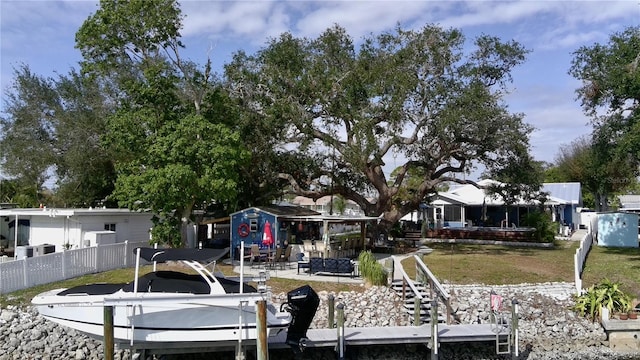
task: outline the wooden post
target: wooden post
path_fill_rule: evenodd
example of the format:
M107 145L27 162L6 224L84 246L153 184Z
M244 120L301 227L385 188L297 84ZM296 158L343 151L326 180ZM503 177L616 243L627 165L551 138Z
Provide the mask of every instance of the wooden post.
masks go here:
M416 295L414 298L414 314L413 325L418 327L421 323L421 299Z
M345 357L345 350L344 327L344 304L340 303L337 307L338 312L337 317L338 317L337 322L337 360L343 360Z
M257 360L268 360L268 350L266 318L266 308L267 308L265 300L256 301L256 319L257 341Z
M333 328L335 327L334 316L335 298L332 294L328 296L328 326L329 328Z
M104 306L103 314L104 320L104 326L103 324L104 334L103 344L104 350L104 360L114 360L114 334L113 313L114 309L113 306Z

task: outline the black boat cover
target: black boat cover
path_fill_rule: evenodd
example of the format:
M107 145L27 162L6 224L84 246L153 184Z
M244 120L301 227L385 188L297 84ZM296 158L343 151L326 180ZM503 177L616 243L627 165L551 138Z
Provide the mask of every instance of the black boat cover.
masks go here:
M148 261L163 262L169 261L190 260L205 263L213 262L223 257L229 252L229 248L219 249L206 248L200 249L193 249L153 248L140 247L140 257ZM134 254L137 253L138 248L134 249Z

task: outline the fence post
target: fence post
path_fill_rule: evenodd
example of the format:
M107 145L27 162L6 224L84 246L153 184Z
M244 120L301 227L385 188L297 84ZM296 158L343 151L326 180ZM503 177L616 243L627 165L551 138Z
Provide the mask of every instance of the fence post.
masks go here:
M124 245L124 268L129 267L128 262L128 257L129 251L128 244L128 240L125 240Z
M62 253L62 275L63 279L67 279L68 278L67 271L67 251L65 248Z
M97 244L96 243L95 252L95 267L96 272L101 272L103 271L102 267L100 263L101 256L99 254L101 250L101 247Z
M27 261L28 258L26 257L21 260L23 263L23 277L25 289L29 287L28 270Z

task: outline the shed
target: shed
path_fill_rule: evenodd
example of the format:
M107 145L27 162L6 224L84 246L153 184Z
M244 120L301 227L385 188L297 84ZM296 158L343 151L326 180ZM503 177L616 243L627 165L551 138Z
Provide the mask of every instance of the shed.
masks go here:
M273 234L274 243L279 246L289 241L288 234L289 227L291 226L290 221L295 220L301 221L306 218L320 215L320 213L306 208L294 206L268 205L269 206L251 207L231 214L230 219L231 256L234 258L238 247L243 241L246 247L254 243L260 244L263 236L265 223L269 221Z
M598 226L597 244L600 246L615 247L638 247L638 214L621 212L610 212L606 213L599 213L597 222Z
M364 239L364 223L368 221L377 221L378 217L333 215L325 215L303 207L284 205L269 205L267 206L253 207L231 214L231 257L235 258L238 249L243 242L246 248L252 244L261 244L263 236L265 223L269 220L275 245L283 247L289 244L302 244L302 239L310 239L317 241L329 242L330 225L342 228L338 231L348 231L343 227L356 227L360 236Z

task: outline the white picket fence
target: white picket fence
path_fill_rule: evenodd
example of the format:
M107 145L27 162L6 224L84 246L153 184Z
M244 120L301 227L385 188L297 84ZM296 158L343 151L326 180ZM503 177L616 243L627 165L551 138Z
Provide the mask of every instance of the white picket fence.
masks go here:
M574 258L574 272L576 292L578 296L582 294L582 274L587 257L597 235L597 215L591 218L588 227L588 231L582 240L581 238L580 246L576 251Z
M0 295L38 285L64 280L88 274L128 267L135 265L135 255L133 249L140 247L149 246L148 241L136 242L126 242L122 243L70 250L17 260L0 263Z
M591 232L588 232L581 241L578 250L577 248L574 257L574 265L576 294L579 295L582 293L582 274L587 257L593 243L593 236Z

